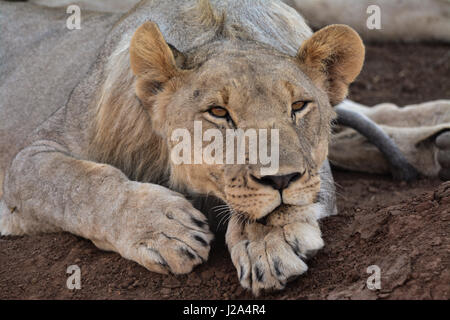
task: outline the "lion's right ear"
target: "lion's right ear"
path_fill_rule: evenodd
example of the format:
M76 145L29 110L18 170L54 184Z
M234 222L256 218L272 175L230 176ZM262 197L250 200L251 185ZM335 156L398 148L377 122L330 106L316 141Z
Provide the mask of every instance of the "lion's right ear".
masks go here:
M163 84L181 72L176 65L185 58L174 48L169 46L166 42L157 25L152 22L146 22L137 29L132 38L130 46L130 62L132 71L138 78L137 94L140 99L144 99L150 95L154 95L159 90Z
M317 84L324 87L328 94L330 102L334 106L343 100L347 94L348 87L355 79L360 72L363 66L365 51L363 43L358 34L351 28L345 25L331 25L316 32L308 39L303 43L298 52L297 58L307 75Z

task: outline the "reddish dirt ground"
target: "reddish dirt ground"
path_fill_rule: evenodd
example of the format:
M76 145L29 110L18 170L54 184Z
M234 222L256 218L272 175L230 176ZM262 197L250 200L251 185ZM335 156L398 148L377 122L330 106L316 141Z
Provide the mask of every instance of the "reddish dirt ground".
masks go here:
M326 247L308 262L309 272L289 284L286 290L260 296L264 299L450 299L450 182L423 179L409 184L393 181L388 177L342 172L335 172L338 194L339 215L322 220L322 228ZM69 234L58 234L18 237L0 237L0 299L246 299L252 299L252 295L241 288L223 240L223 234L219 233L214 243L209 261L186 276L164 276L150 272L135 263L121 258L118 254L100 251L91 242ZM350 98L369 105L389 101L403 105L437 99L450 98L450 46L433 44L368 44L366 65L358 81L352 86ZM81 267L82 289L73 291L66 289L67 267L74 264ZM365 271L372 264L381 268L381 289L376 291L367 290L366 281L370 275Z

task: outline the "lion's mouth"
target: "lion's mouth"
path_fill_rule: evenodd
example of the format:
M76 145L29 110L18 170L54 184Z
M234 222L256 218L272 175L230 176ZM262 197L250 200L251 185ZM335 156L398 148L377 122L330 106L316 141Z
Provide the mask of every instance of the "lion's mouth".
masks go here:
M262 225L266 225L267 223L268 216L272 213L270 213L265 216L256 220L256 222L262 224Z

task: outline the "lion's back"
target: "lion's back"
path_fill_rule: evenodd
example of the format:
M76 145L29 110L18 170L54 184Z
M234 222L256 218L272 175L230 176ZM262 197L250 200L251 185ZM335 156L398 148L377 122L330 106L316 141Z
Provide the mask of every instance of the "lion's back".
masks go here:
M82 13L82 30L68 30L66 24L67 14L65 8L57 9L49 9L25 3L9 3L1 1L0 6L0 44L0 184L6 167L14 156L20 149L27 136L59 108L65 105L69 98L72 91L88 71L107 32L118 17L114 15L91 13Z

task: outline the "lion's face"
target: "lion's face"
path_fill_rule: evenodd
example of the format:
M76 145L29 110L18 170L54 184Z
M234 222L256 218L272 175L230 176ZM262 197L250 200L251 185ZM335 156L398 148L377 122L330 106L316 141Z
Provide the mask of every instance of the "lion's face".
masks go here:
M206 48L182 60L184 70L178 70L172 51L161 44L162 50L147 57L154 59L156 54L163 54L160 68L140 73L139 69L148 67L148 61L140 59L147 54L140 49L132 50L150 38L163 38L154 25L140 28L143 34L139 37L139 29L135 34L131 49L131 58L133 70L138 77L137 94L143 104L148 106L153 128L160 135L165 138L171 154L180 155L180 140L172 139L180 129L189 134L187 149L183 149L184 162L171 161L171 185L202 194L213 194L226 202L231 209L248 219L255 220L262 218L282 204L302 206L315 202L320 188L319 170L327 155L331 121L335 115L329 101L342 99L331 94L344 96L349 81L344 81L345 87L338 83L343 75L334 79L327 79L328 74L322 70L324 58L308 62L310 46L300 50L298 57L290 57L256 44L226 42ZM260 146L249 146L251 139L245 139L245 163L237 161L237 142L232 146L226 138L231 129L240 129L247 133L253 129L259 141L263 138L260 129L267 129L267 156L276 149L278 154L276 169L268 175L264 169L271 165L263 161L259 152ZM222 144L212 152L208 147L215 140L217 133L223 138ZM224 161L205 161L205 150L212 156ZM226 156L230 150L236 154L231 163ZM278 131L278 140L271 141L274 130ZM252 149L257 155L256 161L251 159ZM194 143L196 134L201 140L199 145ZM200 159L196 157L195 152L200 152ZM160 76L163 69L167 76ZM214 139L208 132L215 132ZM321 64L315 70L314 63Z
M223 164L194 164L194 143L191 144L191 163L172 164L172 180L176 185L188 186L190 190L203 194L211 193L221 198L234 210L252 219L258 219L268 214L281 204L304 205L313 202L320 188L320 181L318 171L327 154L330 122L334 113L324 92L316 88L304 74L292 58L273 54L270 51L254 48L228 48L233 54L225 51L211 57L199 68L182 77L174 87L168 100L164 94L155 100L152 117L156 123L153 125L167 138L170 151L180 142L171 140L173 131L181 128L187 129L193 142L195 133L194 122L201 123L202 138L211 129L220 130L223 140ZM249 163L249 140L246 141L246 164L239 164L236 157L234 163L227 163L225 158L227 150L227 130L240 128L245 132L253 128L257 134L260 129L267 129L269 155L271 146L279 150L278 167L269 175L262 174L260 169L264 166L259 158L256 162ZM279 141L278 145L270 145L270 130L278 129ZM203 141L203 151L213 141Z

